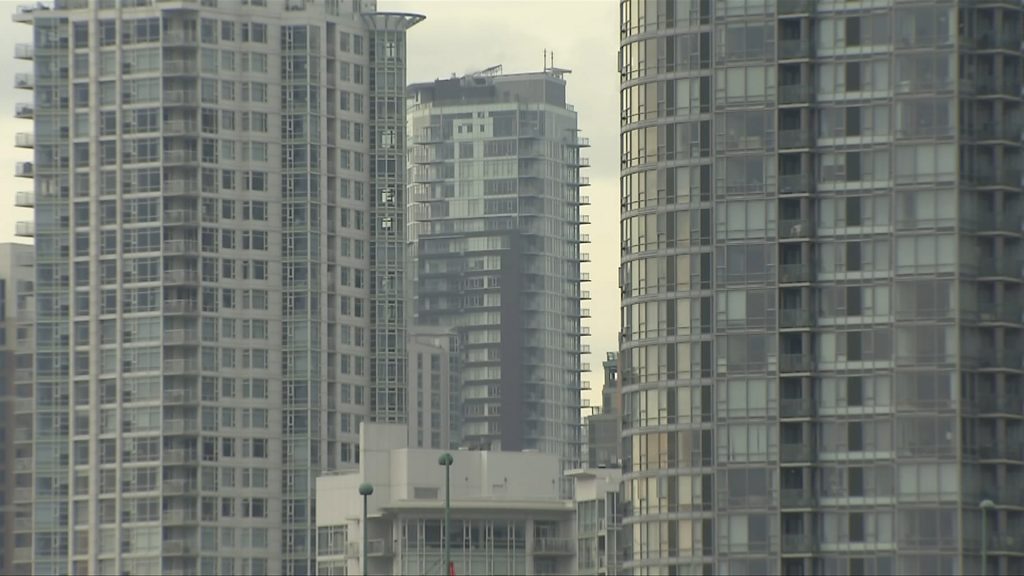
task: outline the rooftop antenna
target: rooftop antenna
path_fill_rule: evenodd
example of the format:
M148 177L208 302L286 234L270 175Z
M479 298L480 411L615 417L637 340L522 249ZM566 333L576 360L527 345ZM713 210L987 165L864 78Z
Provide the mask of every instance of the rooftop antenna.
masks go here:
M548 63L547 49L544 49L544 60L543 69L546 70L548 65L547 63Z

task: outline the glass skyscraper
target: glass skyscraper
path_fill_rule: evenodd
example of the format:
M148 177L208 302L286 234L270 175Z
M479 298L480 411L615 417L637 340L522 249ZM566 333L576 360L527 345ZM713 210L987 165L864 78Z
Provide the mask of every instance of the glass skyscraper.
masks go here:
M35 133L18 141L34 148L34 162L18 165L18 176L34 177L35 224L19 231L36 236L35 387L18 387L17 422L32 441L29 449L17 448L15 486L27 487L31 513L15 519L14 570L36 574L312 574L315 570L314 490L317 473L357 463L359 422L366 416L398 419L406 358L396 301L401 299L402 213L405 31L422 17L378 12L374 1L306 0L59 0L14 15L33 27L34 44L19 47L17 55L33 60L34 73L16 77L17 87L34 89L34 102L17 106L18 117L34 118Z
M581 357L581 338L588 329L581 324L590 313L580 305L588 295L579 288L589 277L580 268L587 255L579 249L589 238L579 232L588 219L580 210L589 200L579 192L588 182L579 174L588 161L579 154L589 143L578 135L577 115L565 99L564 70L550 68L540 73L502 74L498 69L409 87L410 159L410 255L416 323L449 327L459 332L462 352L460 435L464 447L495 450L536 450L559 455L565 469L577 467L580 459Z
M1022 11L1020 3L977 1L626 0L621 2L621 370L624 409L626 571L639 575L702 574L979 574L986 554L988 575L1024 573L1024 418L1022 292Z

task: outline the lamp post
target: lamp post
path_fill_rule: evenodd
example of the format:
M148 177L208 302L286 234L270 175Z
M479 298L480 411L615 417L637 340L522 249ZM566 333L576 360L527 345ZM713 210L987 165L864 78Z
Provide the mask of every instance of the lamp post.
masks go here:
M373 494L374 489L371 483L366 482L361 484L358 489L360 494L363 498L362 531L362 560L361 558L363 576L368 576L368 525L367 521L368 515L368 497Z
M444 546L443 550L444 556L444 575L449 575L451 571L450 527L450 469L453 462L453 458L450 453L446 452L439 457L438 464L445 467L445 494L444 517Z
M984 499L978 504L981 511L982 520L981 527L981 576L987 576L988 545L987 536L987 522L988 510L992 509L995 505L993 501L989 499Z

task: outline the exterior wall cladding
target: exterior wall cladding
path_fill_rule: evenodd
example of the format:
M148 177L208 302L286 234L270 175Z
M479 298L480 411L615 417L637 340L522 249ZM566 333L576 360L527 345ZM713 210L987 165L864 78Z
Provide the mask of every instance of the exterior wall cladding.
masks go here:
M34 45L18 47L17 56L34 59L34 75L18 75L17 87L34 89L34 103L16 106L19 118L34 118L35 132L18 140L34 148L34 162L18 165L18 176L34 178L35 225L18 226L36 239L37 320L34 397L16 403L16 420L32 443L16 447L16 486L25 486L30 513L17 519L14 571L35 574L310 574L315 573L314 478L324 471L357 464L359 423L366 415L394 421L404 409L405 363L402 293L405 93L405 31L422 17L376 12L375 2L276 0L61 0L18 12L14 19L33 25Z
M976 1L626 1L621 2L622 373L624 408L626 570L638 575L701 574L978 574L986 550L988 574L1024 574L1024 401L1022 336L1022 15L1020 3Z
M560 455L564 469L576 468L580 461L580 414L582 318L590 314L581 307L581 258L580 206L588 201L578 193L586 181L578 174L587 161L578 154L587 141L578 137L576 113L566 104L563 72L551 69L541 73L501 75L485 73L410 87L410 241L417 323L457 328L464 351L461 390L461 438L464 445L479 449L514 450L530 449Z

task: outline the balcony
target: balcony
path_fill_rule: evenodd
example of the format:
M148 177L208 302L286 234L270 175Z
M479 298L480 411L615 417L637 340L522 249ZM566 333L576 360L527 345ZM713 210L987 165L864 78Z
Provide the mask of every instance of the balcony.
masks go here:
M15 106L15 117L21 119L30 119L34 118L34 104L30 103L17 103Z
M810 398L796 398L792 399L780 399L779 413L781 418L808 418L814 415L814 404Z
M178 449L168 449L163 452L162 462L166 465L198 465L198 456L197 452L193 451Z
M810 328L813 324L813 318L810 310L799 308L790 309L784 308L780 310L779 319L779 324L780 328Z
M801 149L810 147L811 137L807 129L791 129L789 130L780 130L778 134L779 149Z
M200 428L195 420L176 419L164 420L162 432L166 435L195 435L199 434Z
M15 46L14 55L16 59L25 60L33 60L34 56L34 46L29 43L17 43Z
M815 503L815 499L810 489L799 488L801 489L782 489L780 493L780 504L782 508L808 508L813 507Z
M780 444L779 453L780 451L780 462L787 463L810 463L812 460L812 452L811 447L805 444Z
M779 372L792 373L810 372L811 368L811 359L809 355L800 353L802 354L779 354Z
M163 311L165 315L183 315L196 313L198 309L197 301L193 300L168 300L164 302Z
M589 282L591 281L590 277L590 273L584 272L580 274L580 282Z
M583 300L591 300L591 295L590 291L586 290L584 290L580 292L580 299Z
M583 206L590 205L591 205L591 200L589 196L587 195L581 195L579 198L579 205Z
M192 545L188 542L184 540L165 540L162 545L162 553L166 556L189 556L194 554Z
M779 194L808 194L811 190L811 180L808 174L789 174L785 175L780 175L778 179L779 183Z
M178 240L168 240L163 243L163 251L164 255L196 255L198 252L198 242L194 240L176 239Z
M35 229L34 222L30 221L17 221L15 227L15 236L29 238L34 237L34 231Z
M377 556L375 557L389 556L393 554L393 548L390 540L374 539L368 539L366 545L367 556ZM346 555L351 557L358 558L362 557L362 542L358 541L349 541L346 547Z
M980 395L971 400L965 401L965 410L977 415L986 415L1002 417L1005 416L1018 416L1024 412L1024 396L1014 395L1015 396L1005 395L984 394L986 395ZM1024 492L1021 493L1022 499L1024 499Z
M173 404L177 405L188 404L194 404L198 402L198 395L192 390L165 390L163 394L163 402L166 404ZM165 344L168 343L166 339L166 332L165 335Z
M161 44L166 47L190 47L198 45L198 37L194 31L176 30L164 30L161 40Z
M806 59L810 57L810 41L803 39L784 39L779 42L779 60Z
M168 120L163 123L163 135L168 136L193 135L197 135L197 123L190 120L177 119L179 120Z
M577 137L577 138L569 142L569 145L580 148L589 147L590 145L590 139L587 137Z
M582 318L590 318L591 314L590 309L586 308L581 308L580 311L579 317Z
M167 359L169 360L164 360L163 371L165 375L181 375L198 373L199 369L198 362L193 359Z
M579 242L582 243L589 243L591 242L590 235L588 234L580 234L579 237Z
M783 105L788 104L809 104L811 100L812 90L809 86L802 84L790 84L778 86L778 103Z
M17 73L15 76L15 88L30 90L34 89L34 75L30 73Z
M1012 303L1004 303L1000 305L988 303L979 305L977 313L977 319L979 324L1021 324L1024 320L1024 311L1020 305Z
M591 165L590 159L586 157L580 157L571 162L572 165L576 167L583 168L590 167Z
M811 281L811 266L807 264L798 263L800 264L782 264L779 268L779 277L780 283L786 284L803 283L807 283Z
M1024 462L1024 447L1011 441L1000 444L976 446L975 451L979 461L999 461Z
M591 259L589 253L581 252L579 258L579 262L583 263L587 262L591 262Z
M163 62L162 71L163 75L167 76L180 75L192 75L198 73L198 67L195 61L187 60L166 60Z
M581 187L589 186L590 182L589 177L583 176L570 176L570 184Z
M813 0L778 0L778 15L795 15L810 14L813 10Z
M172 165L193 164L198 163L198 154L196 150L173 149L171 150L165 150L163 156L163 161L165 165Z
M570 555L575 553L576 543L574 540L565 538L535 538L533 542L533 551L535 555Z
M161 519L164 525L175 525L192 524L198 522L198 517L194 510L175 509L177 510L166 510L162 512ZM169 480L164 482L166 487L167 482L174 482L177 480Z
M199 194L199 189L198 182L194 180L170 179L164 181L162 187L163 195L168 197L183 196L193 196Z
M165 106L192 106L197 104L197 93L194 91L165 91L163 94L163 102Z
M15 383L33 383L33 368L19 368L15 370Z
M782 539L782 550L783 554L811 554L815 549L815 540L810 534L783 534Z
M16 195L15 205L18 207L29 208L34 207L35 203L34 200L35 196L33 191L19 191Z
M810 238L812 230L810 219L805 218L797 218L795 219L783 219L779 221L779 237L782 239L793 239Z
M166 225L186 225L191 226L198 225L199 221L198 214L195 210L170 210L163 213L163 223Z
M34 166L32 162L18 162L15 166L15 176L22 178L34 178Z
M30 149L34 148L34 134L29 132L20 132L15 134L15 146L19 148Z
M167 285L184 285L197 284L199 280L198 273L196 270L186 269L175 269L173 270L166 270L163 275L163 282Z
M977 275L980 278L998 278L1019 279L1024 271L1020 265L1013 262L1002 260L998 261L990 260L984 260L979 264Z

